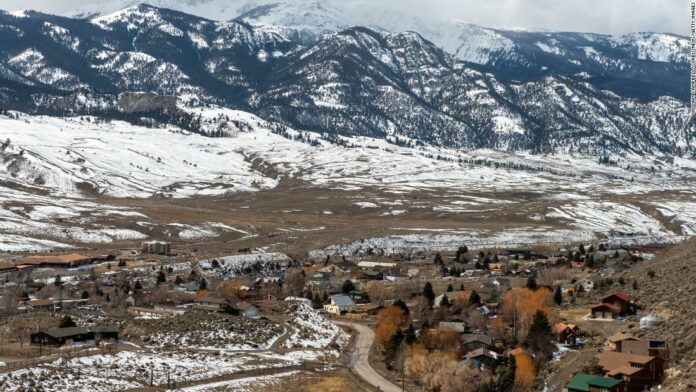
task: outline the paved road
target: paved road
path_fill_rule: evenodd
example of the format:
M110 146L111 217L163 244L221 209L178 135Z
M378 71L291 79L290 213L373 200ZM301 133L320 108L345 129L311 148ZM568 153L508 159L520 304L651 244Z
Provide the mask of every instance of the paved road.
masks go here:
M373 330L363 325L355 323L343 321L333 321L338 325L350 328L357 332L355 347L357 358L352 366L356 373L367 382L382 391L387 392L401 392L402 389L383 377L373 369L369 362L369 356L374 336Z

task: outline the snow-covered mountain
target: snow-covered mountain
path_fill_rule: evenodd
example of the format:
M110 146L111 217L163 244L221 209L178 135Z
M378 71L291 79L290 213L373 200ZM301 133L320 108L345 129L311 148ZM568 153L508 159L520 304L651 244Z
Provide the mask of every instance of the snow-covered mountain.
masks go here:
M591 78L595 84L618 93L645 99L653 99L665 94L684 99L688 97L687 63L689 42L687 38L669 34L639 33L616 37L596 34L525 31L476 26L456 19L435 19L376 1L306 0L152 0L147 3L154 6L173 9L214 20L239 20L261 29L279 33L294 41L305 44L315 42L325 34L344 30L349 27L360 26L375 30L392 32L415 31L459 59L479 65L483 70L511 80L531 81L547 75L562 75L579 80ZM70 16L82 17L108 14L137 2L130 0L102 0L71 12ZM626 87L627 77L632 86Z
M236 21L216 21L176 11L141 4L89 19L72 19L31 12L0 14L0 99L5 107L48 113L92 113L122 118L134 113L133 105L159 121L168 121L207 134L225 134L224 130L204 128L193 114L172 113L167 98L136 97L134 103L130 91L151 91L163 96L176 96L190 106L214 104L248 111L290 127L336 135L361 135L387 139L397 144L416 145L423 142L452 147L565 152L603 156L609 154L692 154L695 150L693 125L687 128L688 110L680 98L684 43L680 37L646 34L618 38L589 34L529 32L487 29L456 22L460 35L448 36L449 26L438 26L442 46L415 32L396 33L356 26L329 35L343 20L336 8L317 2L301 14L287 4L239 5L246 10ZM179 3L193 6L219 4L207 0ZM382 21L390 21L390 14L377 14Z

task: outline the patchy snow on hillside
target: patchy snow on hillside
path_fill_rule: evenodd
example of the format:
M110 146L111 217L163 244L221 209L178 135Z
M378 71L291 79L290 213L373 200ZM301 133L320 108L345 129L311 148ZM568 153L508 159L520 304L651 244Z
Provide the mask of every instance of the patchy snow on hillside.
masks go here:
M559 218L571 221L575 225L584 229L613 235L624 236L669 236L675 234L668 230L656 219L642 212L640 208L634 205L610 202L581 201L559 207L553 207L551 212L546 214L546 218Z
M328 348L330 344L336 339L338 334L342 334L344 332L337 326L306 304L298 302L290 305L288 310L292 317L288 320L288 324L293 328L293 333L284 343L285 348Z
M270 252L271 253L259 252L254 253L225 256L212 259L203 260L198 262L198 266L207 274L211 274L223 279L229 279L245 273L255 272L265 274L270 274L274 272L281 272L287 269L291 260L286 254Z

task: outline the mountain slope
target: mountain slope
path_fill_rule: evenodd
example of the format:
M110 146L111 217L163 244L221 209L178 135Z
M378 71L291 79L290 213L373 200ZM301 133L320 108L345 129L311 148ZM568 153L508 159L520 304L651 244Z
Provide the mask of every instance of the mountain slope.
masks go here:
M658 315L662 321L655 329L633 331L638 335L668 341L671 355L667 379L661 389L668 391L691 391L696 381L696 331L692 328L693 316L696 312L696 285L691 277L696 273L696 261L694 254L696 247L696 240L692 239L669 250L653 259L640 263L617 275L627 282L618 288L616 282L612 287L592 295L596 299L611 291L621 290L637 298L637 302L644 307L642 315ZM632 288L635 281L637 289ZM618 277L613 277L615 283Z
M597 156L636 154L690 154L694 153L694 125L686 126L688 111L683 103L669 96L646 100L622 96L604 89L611 79L566 74L574 70L539 75L529 80L517 80L487 72L483 65L462 61L416 33L387 33L359 27L324 36L317 41L306 45L269 26L253 26L244 21L218 22L183 13L142 4L89 20L64 18L29 12L18 15L0 13L0 93L6 107L45 113L92 113L111 116L133 110L123 107L120 95L134 91L150 91L162 95L173 95L189 106L212 104L251 111L265 118L300 129L336 135L361 135L388 139L397 144L417 145L425 143L458 148L490 148L510 151L567 152ZM157 118L180 124L201 122L190 115L175 114L154 113ZM641 54L661 60L671 59L663 53ZM166 103L145 106L157 111L166 110ZM664 62L669 67L679 63Z
M151 0L150 4L165 8L170 8L216 20L237 19L263 30L276 32L295 42L306 44L318 41L324 34L342 31L349 27L362 26L375 30L392 32L415 31L458 59L478 65L482 71L494 73L497 77L508 80L531 81L547 75L562 75L579 81L591 79L595 85L619 94L646 100L668 95L682 99L688 99L688 38L668 34L641 33L615 37L606 35L562 32L524 31L480 27L454 19L435 19L379 2L362 2L359 7L337 0L236 0L232 1L210 0ZM121 0L105 0L86 6L71 14L80 16L110 13L134 2Z

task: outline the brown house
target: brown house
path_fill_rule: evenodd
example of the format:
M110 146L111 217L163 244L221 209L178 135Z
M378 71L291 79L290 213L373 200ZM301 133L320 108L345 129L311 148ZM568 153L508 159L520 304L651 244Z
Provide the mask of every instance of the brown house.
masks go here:
M665 361L660 358L612 351L608 351L597 355L598 364L602 369L605 376L618 379L623 380L623 385L622 392L640 392L650 388L660 383L663 377Z
M605 344L607 351L617 351L622 352L622 347L625 342L636 341L640 340L632 335L625 333L621 332L614 335L610 336Z
M618 308L619 315L632 315L636 313L637 307L634 298L622 292L618 291L611 294L601 299L602 304L608 304L612 305L616 308Z
M554 331L560 344L571 345L573 346L577 344L577 336L580 331L579 327L575 324L569 323L564 323L560 322L554 326Z
M598 319L614 319L618 317L620 309L612 304L606 303L601 303L591 307L591 317Z

